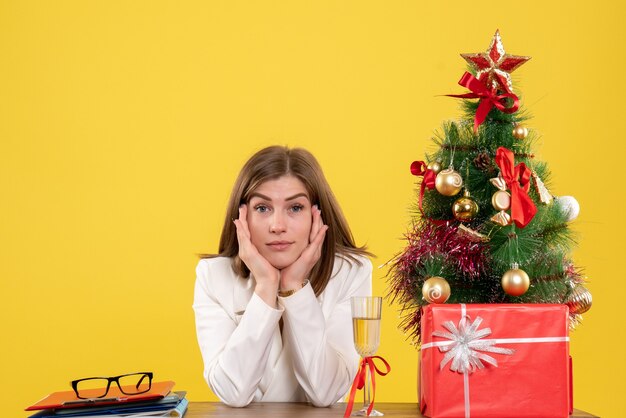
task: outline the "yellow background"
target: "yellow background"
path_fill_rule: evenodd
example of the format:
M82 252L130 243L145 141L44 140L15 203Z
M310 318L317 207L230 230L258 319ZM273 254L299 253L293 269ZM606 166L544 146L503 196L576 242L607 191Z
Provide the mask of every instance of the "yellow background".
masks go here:
M535 117L528 125L542 135L537 158L548 161L553 174L552 193L575 196L583 208L574 226L581 236L574 258L588 276L595 303L582 326L572 334L571 350L575 360L575 407L607 417L626 417L623 394L626 366L623 360L624 228L623 154L624 148L624 10L618 1L569 2L367 1L1 1L0 8L0 316L2 323L0 356L2 416L26 416L20 410L51 391L68 389L73 378L152 370L159 380L171 379L195 401L215 399L204 383L191 306L197 253L216 251L229 190L241 165L255 150L273 143L307 147L317 156L344 209L358 242L368 244L380 266L401 249L415 193L409 164L434 148L429 138L444 120L459 117L458 100L437 95L464 92L456 83L466 67L458 53L484 51L498 27L508 53L534 57L513 74L524 105ZM384 310L383 341L379 353L390 360L393 371L378 383L377 401L416 401L416 352L399 330L396 305ZM385 294L385 268L374 270L374 292Z

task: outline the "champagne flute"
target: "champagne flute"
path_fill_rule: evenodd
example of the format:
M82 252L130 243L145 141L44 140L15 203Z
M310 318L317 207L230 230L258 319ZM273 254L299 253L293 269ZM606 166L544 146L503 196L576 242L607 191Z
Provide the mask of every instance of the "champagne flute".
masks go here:
M373 297L352 297L351 302L353 325L353 337L356 350L363 358L373 356L376 352L380 343L380 326L382 302L382 297L371 296ZM364 401L363 408L357 411L353 412L352 416L367 416L367 410L370 404L370 393L371 381L370 370L366 367L365 372ZM372 408L370 416L383 416L384 414Z

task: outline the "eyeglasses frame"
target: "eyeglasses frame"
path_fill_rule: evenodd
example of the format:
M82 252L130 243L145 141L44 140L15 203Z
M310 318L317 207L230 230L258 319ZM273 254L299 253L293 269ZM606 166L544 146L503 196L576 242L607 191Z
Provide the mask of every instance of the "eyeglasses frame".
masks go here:
M153 372L138 372L132 373L124 374L112 377L95 377L83 378L71 381L70 383L76 395L80 399L90 399L94 398L96 399L105 397L108 393L111 387L111 383L115 382L119 388L120 392L126 395L135 395L145 393L149 391L151 387L153 376ZM90 380L94 379L107 379L107 385L106 390L103 395L95 397L84 397L80 396L78 389L78 385L81 381ZM140 392L128 393L123 390L121 385L118 379L125 377L133 375L144 375L139 381L136 386L137 388L142 383L145 377L149 378L148 379L148 388Z

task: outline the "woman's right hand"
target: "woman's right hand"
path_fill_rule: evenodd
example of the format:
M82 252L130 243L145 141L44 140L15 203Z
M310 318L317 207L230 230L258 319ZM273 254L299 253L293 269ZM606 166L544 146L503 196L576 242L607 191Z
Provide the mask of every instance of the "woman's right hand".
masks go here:
M247 222L247 204L242 204L239 208L239 218L234 221L236 228L239 247L238 255L252 273L256 282L255 293L269 305L275 308L277 305L277 294L280 282L280 271L270 264L259 252L250 239L250 233Z

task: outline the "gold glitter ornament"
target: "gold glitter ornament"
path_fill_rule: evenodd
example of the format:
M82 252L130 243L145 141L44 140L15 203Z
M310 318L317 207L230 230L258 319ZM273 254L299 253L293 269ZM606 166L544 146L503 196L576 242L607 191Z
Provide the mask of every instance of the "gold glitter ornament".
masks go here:
M438 276L433 276L426 280L423 285L422 289L422 293L423 297L427 302L432 303L445 303L448 299L450 297L451 291L449 284L446 279Z
M427 166L427 168L437 174L440 172L443 167L440 161L432 161L434 162L430 162Z
M452 211L455 218L456 219L462 222L470 221L477 215L479 211L479 207L475 200L471 198L469 191L465 191L464 196L456 200L453 205Z
M586 312L591 308L592 304L592 296L588 289L583 286L579 284L572 291L565 302L568 306L571 314L582 314Z
M440 194L447 196L453 196L459 193L463 185L463 181L461 175L452 168L448 168L439 172L435 180L435 187Z
M520 140L526 139L528 135L528 128L522 125L516 125L513 129L512 134L515 139Z
M524 294L528 289L530 285L530 281L529 277L525 271L519 268L518 264L514 263L511 269L506 271L503 275L501 280L501 284L503 289L508 295L513 296L520 296Z

